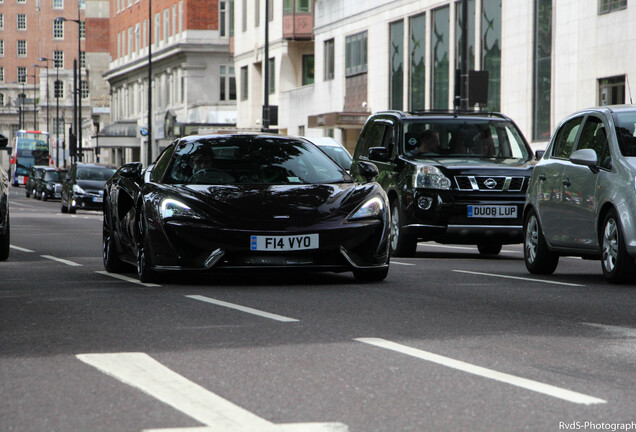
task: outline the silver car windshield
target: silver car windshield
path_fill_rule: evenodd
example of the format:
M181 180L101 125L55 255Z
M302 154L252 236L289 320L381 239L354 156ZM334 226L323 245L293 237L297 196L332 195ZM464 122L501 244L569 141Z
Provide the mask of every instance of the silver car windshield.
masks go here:
M336 183L353 181L346 172L313 144L286 139L243 136L245 137L230 137L208 138L197 141L187 141L179 144L176 150L164 181L179 184L231 185L236 184L268 185Z
M426 120L420 119L404 123L404 155L416 159L427 159L440 157L447 158L480 158L519 159L528 160L531 156L529 151L523 139L514 124L508 121L496 121L475 119L465 120L458 119L448 120Z
M628 157L636 157L636 112L618 112L613 115L615 124L616 132L620 149L622 155Z

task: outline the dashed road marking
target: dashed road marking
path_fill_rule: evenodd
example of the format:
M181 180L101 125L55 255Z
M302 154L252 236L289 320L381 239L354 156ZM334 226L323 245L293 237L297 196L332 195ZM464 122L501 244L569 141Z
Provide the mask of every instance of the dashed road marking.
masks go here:
M186 297L197 300L209 303L228 308L237 310L270 319L282 322L298 322L299 320L255 309L231 303L226 302L203 296L197 295L187 295Z
M515 276L496 274L491 273L477 272L464 270L460 270L454 269L453 272L470 274L477 275L495 277L508 279L519 280L534 282L550 284L569 286L582 287L586 285L571 283L555 281L538 279L521 277Z
M65 264L69 266L81 266L83 265L72 261L56 257L49 255L40 255L41 257L58 262Z
M129 282L147 287L159 287L162 285L151 283L144 283L140 281L137 279L116 273L110 273L106 271L95 271L95 274L96 273L114 278Z

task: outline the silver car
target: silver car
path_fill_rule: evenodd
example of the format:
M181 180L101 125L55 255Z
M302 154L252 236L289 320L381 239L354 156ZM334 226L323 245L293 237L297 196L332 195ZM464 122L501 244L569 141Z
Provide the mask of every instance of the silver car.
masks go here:
M559 256L570 255L593 259L600 259L605 280L618 283L636 280L636 187L636 105L621 105L586 109L571 115L563 120L557 127L542 159L534 169L528 190L524 214L524 258L527 269L534 274L552 274L558 265Z

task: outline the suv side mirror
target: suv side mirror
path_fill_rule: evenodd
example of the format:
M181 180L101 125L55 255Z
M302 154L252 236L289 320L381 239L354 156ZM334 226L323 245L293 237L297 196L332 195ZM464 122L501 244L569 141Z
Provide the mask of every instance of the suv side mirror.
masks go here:
M535 159L538 160L542 159L545 153L545 150L537 150L535 153Z
M141 180L142 176L142 162L132 162L123 165L119 170L120 176L130 179L137 182L137 181Z
M596 152L592 149L581 149L576 151L571 155L569 161L577 165L581 165L589 167L594 173L599 172L598 165L598 160Z
M385 162L389 161L390 157L390 154L388 150L384 147L371 147L373 148L369 148L369 158L373 160L382 161L380 162Z
M363 161L358 161L357 164L359 174L365 178L367 182L373 181L379 175L379 171L376 165L372 163Z

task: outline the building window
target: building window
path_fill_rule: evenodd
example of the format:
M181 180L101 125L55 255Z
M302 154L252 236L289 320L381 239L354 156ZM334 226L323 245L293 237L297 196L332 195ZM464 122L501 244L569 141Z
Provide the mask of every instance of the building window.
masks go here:
M52 65L56 68L64 68L64 55L63 51L59 50L55 50L57 51L54 51L54 65Z
M4 30L4 16L1 12L0 15L0 30Z
M26 2L26 0L17 0L17 3L20 4L25 4Z
M164 26L163 30L164 34L164 42L168 44L168 40L170 33L170 12L169 8L164 10L164 15L163 20Z
M58 136L60 135L64 135L65 127L65 123L63 118L55 118L55 117L51 119L52 125L52 130L53 134Z
M293 0L284 0L283 5L283 10L284 14L291 14L293 11Z
M155 29L154 42L155 46L159 46L160 38L161 40L161 26L160 28L161 22L161 18L159 13L158 13L156 14L155 15Z
M177 5L173 5L172 10L172 26L173 36L176 35L177 31Z
M26 67L18 67L17 70L18 82L21 83L26 83L27 81L27 74Z
M79 25L79 29L80 39L84 40L86 37L86 22L84 21L80 21Z
M302 60L303 61L302 66L302 85L308 85L314 83L314 54L308 55L303 55Z
M367 71L367 31L346 37L346 76L354 75L359 73L363 73Z
M614 77L599 79L599 105L606 105L625 104L625 75Z
M324 80L326 81L334 79L334 62L335 58L334 43L334 39L331 39L324 42Z
M501 0L483 0L482 23L481 37L482 39L482 70L488 71L489 75L488 88L488 99L487 108L493 111L500 111L500 105L501 64Z
M0 40L0 57L4 57L5 53L4 46L4 40Z
M220 100L225 101L229 101L236 100L236 81L235 74L233 66L220 65Z
M546 141L550 139L551 131L550 125L551 107L551 79L552 39L552 0L535 0L534 39L534 65L533 76L534 80L533 97L534 120L533 129L533 139Z
M219 28L220 36L222 37L226 37L227 35L227 18L226 1L221 0L220 2L219 0Z
M18 40L17 43L17 56L20 57L26 57L27 55L27 41L23 40Z
M26 14L17 14L17 30L21 30L23 31L27 29L27 19Z
M53 9L63 9L64 7L64 0L53 0Z
M275 58L270 58L268 63L269 73L268 91L270 95L271 94L275 93L276 89L276 82L275 78L276 72L275 62Z
M311 13L311 1L309 0L295 0L296 2L296 12L299 13Z
M417 16L410 18L409 39L410 43L409 50L409 60L410 110L421 110L425 109L425 46L426 24L425 13Z
M260 24L260 0L255 0L255 5L254 10L255 14L254 17L255 23L255 27L258 27Z
M266 1L268 5L268 18L267 16L268 21L273 21L274 17L274 7L273 0L266 0Z
M0 82L4 82L4 67L0 67Z
M248 66L241 67L241 72L240 76L241 84L241 100L247 100L249 95L248 88L248 68Z
M449 7L443 7L433 11L432 16L432 24L433 26L431 38L432 72L432 81L431 85L432 101L431 105L433 109L448 109L449 105L449 70L450 12Z
M242 19L241 24L242 22L241 29L244 33L247 29L247 0L242 0Z
M81 9L85 9L86 7L86 0L79 0L79 8Z
M54 19L53 26L53 38L56 39L64 39L64 22L60 21L55 21Z
M403 56L404 22L401 20L390 24L390 38L389 55L390 75L389 80L390 102L389 102L391 109L403 110L403 79L404 63Z
M54 97L57 98L64 98L64 88L63 81L59 80L56 80L54 84Z
M467 70L474 70L475 58L474 48L475 46L475 0L468 0L468 23L467 30L468 61ZM458 2L456 6L456 45L455 43L456 51L456 69L461 69L463 51L462 48L462 35L464 24L462 13L462 7L461 2Z
M0 93L0 106L5 106L5 95L2 93Z
M178 22L179 30L178 28L179 33L182 33L183 31L183 20L184 8L184 4L182 0L179 4L179 10L178 14L179 14Z
M626 9L627 7L627 0L599 0L599 14L609 13L617 10Z
M86 68L86 52L84 51L80 51L80 68Z
M141 38L140 25L139 23L135 25L134 36L134 52L136 53L140 51L141 47Z

